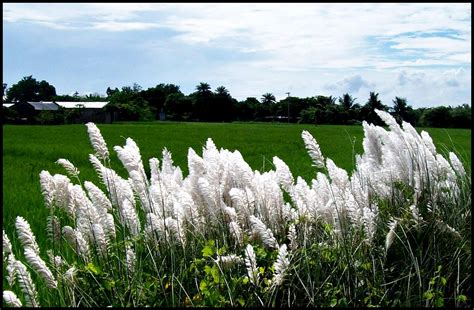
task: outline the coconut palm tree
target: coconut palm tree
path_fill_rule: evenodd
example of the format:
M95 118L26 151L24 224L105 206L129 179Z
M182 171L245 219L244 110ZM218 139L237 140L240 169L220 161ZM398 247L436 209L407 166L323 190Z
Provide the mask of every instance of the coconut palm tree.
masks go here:
M271 93L266 93L262 95L262 101L260 101L264 104L273 104L277 101L276 100L275 96Z
M350 111L353 109L355 101L358 98L353 98L352 96L347 93L340 97L339 97L338 101L345 111L349 112Z
M380 93L370 92L369 98L367 102L363 107L362 112L363 119L367 121L368 123L372 123L376 125L383 125L384 123L380 120L378 116L375 112L375 109L386 111L388 111L388 107L382 104L381 100L378 98L379 94Z
M223 86L219 86L218 88L217 86L215 93L220 96L224 96L225 97L230 95L228 90Z
M352 123L357 117L358 111L360 108L359 104L355 103L356 98L353 97L347 93L346 94L342 94L344 95L338 99L340 106L341 107L343 111L341 112L342 116L342 121L347 124Z
M407 103L407 102L406 98L395 97L392 101L394 105L392 109L393 110L393 114L396 120L400 123L403 121L410 121L410 117L409 113L410 113L412 109Z
M196 86L196 89L199 94L206 94L211 92L211 87L208 83L202 82L200 82L200 84Z

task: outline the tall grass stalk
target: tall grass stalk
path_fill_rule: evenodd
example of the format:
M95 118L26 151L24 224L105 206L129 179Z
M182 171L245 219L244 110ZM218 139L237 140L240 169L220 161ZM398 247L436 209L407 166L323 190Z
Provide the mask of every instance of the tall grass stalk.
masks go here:
M425 131L420 134L407 122L399 126L387 112L376 111L390 130L364 123L364 153L355 156L353 172L348 173L322 154L319 145L309 132L303 130L302 138L315 168L315 177L309 184L301 177L294 178L287 165L277 157L272 158L274 170L263 172L251 169L239 152L217 148L211 139L207 140L200 156L190 148L188 152L188 175L184 178L180 167L174 166L171 153L164 148L161 160L154 158L149 161L150 173L146 173L138 147L130 137L125 140L125 145L113 148L128 174L125 178L112 169L108 148L97 126L91 123L86 125L94 152L89 158L101 181L99 185L81 179L79 169L66 159L57 160L75 182L63 175L41 172L41 187L49 213L48 222L48 251L40 251L28 222L20 217L17 221L20 242L11 242L4 232L3 259L4 274L8 275L3 295L4 305L93 307L100 306L138 307L227 306L288 306L472 306L471 267L471 184L470 169L451 152L445 157L437 153L431 138Z

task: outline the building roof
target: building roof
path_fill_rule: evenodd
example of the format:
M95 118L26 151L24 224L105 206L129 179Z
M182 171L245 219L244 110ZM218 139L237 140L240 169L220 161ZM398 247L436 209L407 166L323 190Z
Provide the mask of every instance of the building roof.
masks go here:
M101 102L79 102L63 101L59 101L55 103L64 108L69 109L80 107L88 108L93 109L100 109L104 107L108 102L104 101L105 102L99 101Z
M35 110L48 110L55 111L59 109L59 107L56 103L52 102L34 102L28 101L27 103L31 105Z

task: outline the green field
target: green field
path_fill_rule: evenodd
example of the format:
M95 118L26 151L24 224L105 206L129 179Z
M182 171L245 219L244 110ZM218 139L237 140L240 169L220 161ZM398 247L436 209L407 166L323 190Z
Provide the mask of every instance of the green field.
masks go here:
M336 164L350 172L353 168L354 154L362 153L363 126L307 125L237 123L226 124L214 123L165 123L146 123L103 125L98 125L111 152L112 166L123 177L127 176L125 172L112 149L116 145L124 145L127 137L133 138L139 147L146 170L148 170L148 160L152 157L162 158L161 151L166 146L173 155L174 162L187 176L187 153L190 146L198 155L202 155L202 148L208 137L212 138L217 147L240 151L243 157L253 169L262 171L272 169L272 157L277 156L287 163L294 177L301 176L307 180L311 180L315 174L301 138L301 133L305 128L316 138L324 156L333 159ZM40 247L44 244L47 211L43 203L39 182L39 174L43 169L53 174L57 173L66 174L62 167L54 163L60 157L70 160L80 171L81 181L89 180L98 185L98 179L88 160L88 153L94 153L89 141L86 127L81 125L44 126L3 125L3 228L12 236L16 216L21 215L27 219L37 237ZM471 148L471 130L463 129L427 129L440 152L456 150L458 154L470 168Z

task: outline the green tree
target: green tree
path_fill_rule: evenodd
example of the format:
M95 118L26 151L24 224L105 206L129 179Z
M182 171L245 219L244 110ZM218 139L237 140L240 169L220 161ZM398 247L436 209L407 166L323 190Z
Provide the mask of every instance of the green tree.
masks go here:
M337 107L335 103L337 98L330 96L326 96L320 95L312 98L311 105L316 108L316 122L319 124L325 124L332 123L337 117L337 112Z
M261 103L267 105L272 105L276 103L276 99L274 95L271 93L267 93L263 94L261 99Z
M128 86L124 86L121 91L115 93L109 97L109 103L105 106L107 111L114 112L118 113L118 120L127 121L153 120L154 118L153 114L148 105L148 103L141 95L141 88L138 84L134 84L132 87Z
M180 90L178 85L170 84L164 84L162 83L141 92L142 97L147 101L151 109L154 114L155 119L159 119L159 114L164 111L164 107L167 97L172 94L179 94L183 95Z
M178 93L172 93L167 96L164 105L164 111L166 114L167 119L180 121L183 120L185 121L190 119L192 112L192 106L193 102L191 98L187 96L180 92Z
M209 113L210 113L210 121L232 121L235 117L235 108L236 100L232 98L228 90L223 86L218 86L211 100L211 105Z
M229 92L226 88L227 87L222 86L218 86L220 87L217 87L215 92L216 94L216 95L224 97L230 97L230 93Z
M211 88L210 84L204 82L200 82L200 84L196 86L196 91L201 95L209 95L211 92Z
M210 121L212 117L212 99L214 94L211 90L211 86L208 83L202 82L196 86L196 91L190 95L193 99L193 112L192 116L195 120L202 121Z
M299 123L308 124L315 124L316 122L316 117L317 109L313 107L309 107L309 108L303 110L299 113L300 117Z
M347 93L346 94L342 94L344 95L338 99L339 104L343 107L344 110L350 112L348 111L352 110L355 103L355 100L358 98L353 98L352 96Z
M366 104L362 107L362 111L361 112L363 120L376 125L383 126L384 124L380 119L377 114L376 115L375 109L386 111L388 111L388 107L382 104L381 100L378 98L379 94L374 92L370 92L369 98Z
M413 122L412 115L413 110L412 107L407 104L407 102L406 98L394 97L396 98L392 100L393 104L393 115L397 122L401 124L403 120L411 123Z
M346 93L341 97L339 97L338 101L342 109L341 113L342 123L345 124L354 124L357 118L360 107L359 104L355 103L355 100L358 98L353 98L352 96L347 93Z
M257 98L253 97L247 97L246 100L240 101L235 103L236 116L237 120L244 121L256 120L255 119L255 115L256 109L260 104L260 103Z
M472 114L471 106L467 104L463 104L463 105L456 107L451 110L451 117L453 126L451 127L462 128L472 128L472 121L471 123L472 117L471 118Z
M119 92L119 89L117 88L113 89L112 90L109 86L106 91L107 97L109 97L113 95L115 93Z
M425 127L437 127L444 128L453 127L452 124L453 124L451 115L452 107L440 106L438 107L426 109L421 117L421 125Z
M17 83L11 86L7 91L7 101L15 102L16 101L20 102L33 101L49 101L53 99L56 95L56 91L54 87L47 82L43 80L39 82L34 78L30 75L25 77Z

